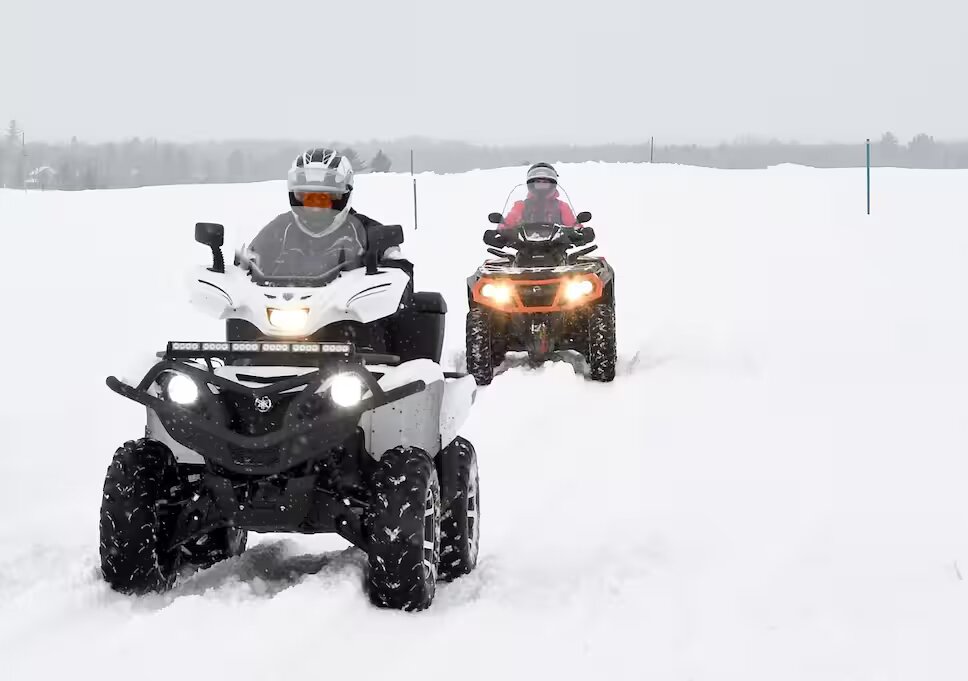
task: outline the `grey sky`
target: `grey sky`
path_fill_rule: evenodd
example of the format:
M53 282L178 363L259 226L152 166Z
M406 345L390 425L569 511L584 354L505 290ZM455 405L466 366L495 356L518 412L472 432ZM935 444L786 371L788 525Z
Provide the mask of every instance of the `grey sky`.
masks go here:
M633 142L655 135L662 141L715 142L750 135L814 141L858 139L893 129L903 140L922 130L941 138L968 138L968 50L965 33L968 5L960 0L881 1L841 0L668 0L656 4L633 0L484 0L471 4L456 0L316 0L312 2L224 1L10 0L2 6L0 117L19 119L33 138L106 140L134 136L181 140L245 137L360 140L416 134L485 142Z

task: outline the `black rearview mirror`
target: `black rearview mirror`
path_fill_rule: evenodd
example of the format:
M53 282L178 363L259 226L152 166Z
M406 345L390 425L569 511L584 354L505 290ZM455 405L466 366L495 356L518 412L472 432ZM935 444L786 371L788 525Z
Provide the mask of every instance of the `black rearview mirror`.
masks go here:
M592 218L592 214L587 211L583 211L577 215L576 219L578 223L583 224L589 222Z
M497 224L502 224L504 221L502 214L497 212L493 212L488 215L488 219L490 223Z
M213 259L213 265L209 270L216 273L224 273L224 258L220 248L224 242L224 229L223 225L216 223L198 222L195 226L195 240L199 243L210 247Z
M495 248L504 248L507 244L506 236L498 230L492 230L494 229L484 231L483 239L484 243Z
M223 225L216 223L198 222L195 226L195 240L201 244L216 248L221 247L224 243L224 229Z

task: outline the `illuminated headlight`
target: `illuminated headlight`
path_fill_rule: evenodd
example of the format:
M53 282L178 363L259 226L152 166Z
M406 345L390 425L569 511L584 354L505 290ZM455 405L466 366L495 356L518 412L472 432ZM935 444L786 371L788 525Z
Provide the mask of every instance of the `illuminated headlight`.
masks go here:
M309 308L289 308L285 309L273 308L267 308L269 323L273 326L285 332L292 333L301 333L306 329L309 319Z
M482 286L480 292L483 297L490 299L499 304L505 304L511 301L512 291L510 285L502 284L487 283Z
M593 293L595 288L593 282L587 279L571 280L565 286L564 298L569 302L576 302Z
M199 394L198 386L191 378L179 373L175 373L169 380L166 387L167 394L170 400L181 405L190 405L197 401Z
M361 402L365 386L361 379L354 374L346 373L340 373L333 380L330 387L330 394L334 403L342 407L353 407Z

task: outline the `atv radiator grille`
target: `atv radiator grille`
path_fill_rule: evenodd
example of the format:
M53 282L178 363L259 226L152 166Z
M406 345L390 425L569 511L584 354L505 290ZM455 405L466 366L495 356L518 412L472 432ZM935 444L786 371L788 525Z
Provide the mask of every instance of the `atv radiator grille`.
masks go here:
M260 436L278 431L282 426L284 416L293 396L285 394L273 395L267 399L260 400L247 394L230 392L224 392L221 398L229 419L229 427L236 433L252 436ZM249 450L229 445L234 462L241 465L270 465L278 462L280 454L277 449L263 450Z
M558 283L550 284L538 284L534 285L523 282L517 284L517 291L522 303L526 307L545 307L553 305L555 301L559 287Z

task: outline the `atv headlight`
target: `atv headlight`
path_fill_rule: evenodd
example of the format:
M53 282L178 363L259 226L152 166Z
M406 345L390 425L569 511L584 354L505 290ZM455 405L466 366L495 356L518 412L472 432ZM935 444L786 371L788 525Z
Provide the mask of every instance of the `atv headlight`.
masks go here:
M192 379L185 375L180 373L174 373L168 381L166 387L166 391L169 399L178 404L186 406L196 402L199 395L199 390L197 384Z
M330 387L330 394L333 402L339 406L346 408L355 406L361 402L365 386L362 380L354 374L350 373L339 373L333 380Z
M579 279L568 281L565 286L564 297L567 302L572 303L577 302L594 292L595 287L592 281L588 279Z
M485 283L480 290L480 294L484 297L490 299L499 304L504 305L511 301L512 295L512 287L506 284L490 283Z
M306 329L309 319L309 308L288 308L284 309L276 308L267 308L267 313L270 325L288 333L301 333Z

